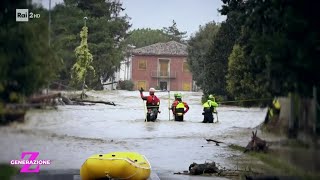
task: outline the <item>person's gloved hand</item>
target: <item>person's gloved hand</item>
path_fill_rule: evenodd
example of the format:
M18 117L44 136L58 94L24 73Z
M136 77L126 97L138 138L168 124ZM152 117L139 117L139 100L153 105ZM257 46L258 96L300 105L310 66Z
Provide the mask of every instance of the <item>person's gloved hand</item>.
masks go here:
M140 91L139 89L140 93L141 93L145 90L141 87Z

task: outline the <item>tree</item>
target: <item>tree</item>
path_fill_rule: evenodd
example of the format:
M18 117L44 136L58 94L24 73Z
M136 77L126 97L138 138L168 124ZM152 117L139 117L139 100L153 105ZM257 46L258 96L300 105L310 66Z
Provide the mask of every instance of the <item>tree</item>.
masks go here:
M218 25L214 22L209 22L204 26L200 26L198 31L195 35L191 37L188 43L188 58L187 58L189 66L197 85L203 88L207 82L208 81L204 81L205 79L205 72L203 71L205 68L207 60L207 54L209 53L209 49L212 48L213 45L215 41L217 32L218 32L220 26Z
M48 42L48 28L46 18L33 19L29 19L29 22L25 23L16 22L15 17L11 15L16 13L16 9L23 7L28 8L33 11L37 12L41 12L41 17L45 17L47 13L47 10L26 5L26 1L1 1L0 5L1 9L0 14L1 19L0 24L1 27L0 32L0 89L0 103L15 102L22 102L25 97L30 95L45 87L48 82L55 78L56 72L59 68L60 64L55 54L54 49L50 48Z
M226 90L226 79L228 62L228 58L237 39L240 35L240 24L237 22L238 20L236 15L227 18L226 22L222 22L218 32L217 31L216 37L214 43L210 47L206 56L205 68L203 69L204 73L204 81L207 83L204 83L202 88L205 94L215 94L225 96L229 95Z
M73 65L72 70L73 75L72 78L75 82L79 82L82 83L82 91L81 98L85 95L84 91L86 79L87 71L90 70L94 72L94 70L93 66L91 66L93 59L93 57L89 50L87 41L88 33L88 29L85 25L82 29L82 30L80 33L81 40L81 44L75 49L75 53L77 60L75 64Z
M165 33L166 34L169 36L170 40L176 41L182 43L186 42L185 41L186 36L187 32L182 32L178 30L176 22L173 19L172 24L172 25L168 27L164 27L163 30Z
M315 17L319 17L319 12L317 9L319 2L315 1L309 2L295 0L291 1L280 0L276 1L261 1L249 0L245 1L231 0L224 0L225 5L223 9L223 14L229 16L237 12L242 19L244 31L239 39L244 50L246 58L246 63L250 65L250 70L253 72L252 77L260 81L260 84L263 84L264 90L272 93L272 95L286 95L290 92L297 92L302 95L310 96L312 87L316 86L320 87L320 75L318 69L320 62L315 60L319 58L320 54L318 49L320 36L319 29L320 23ZM244 6L246 10L239 13L239 9L243 8Z
M170 37L166 34L162 31L164 30L145 28L141 28L143 29L136 29L128 33L129 35L127 39L125 40L126 42L126 44L130 44L136 46L134 47L138 48L161 42L166 42L170 41Z
M55 51L60 60L63 64L59 72L59 81L63 81L68 85L71 77L70 70L75 62L75 57L74 50L78 45L79 40L80 42L80 36L77 35L79 30L83 25L83 17L86 17L85 13L78 8L73 6L67 6L58 3L52 11L52 31L51 36L52 42L50 46L57 50Z
M76 35L78 30L82 24L82 20L84 16L88 17L87 23L90 28L90 37L88 37L88 44L94 60L92 64L96 73L95 77L90 71L86 80L86 84L91 88L98 89L102 89L101 78L105 80L112 76L115 71L120 67L120 63L123 59L126 46L124 39L127 37L127 31L130 26L128 22L128 17L119 15L122 10L121 3L117 3L112 1L104 1L100 0L93 3L88 3L88 1L76 0L65 0L65 5L56 6L52 13L53 15L53 27L54 31L53 36L53 43L60 49L58 53L63 60L66 68L60 73L61 79L69 83L70 77L69 70L74 63L74 57L73 50L77 45L78 38Z
M258 67L253 67L249 64L243 48L239 44L235 44L233 48L232 52L229 57L228 68L228 72L226 77L227 83L227 90L232 96L236 100L243 100L257 98L265 98L270 97L269 91L266 91L267 87L266 88L267 83L261 81L261 77L253 69ZM264 102L240 102L239 104L247 106L247 105L262 104Z
M253 48L251 55L256 57L263 56L263 62L267 65L272 93L275 95L286 95L290 92L296 92L302 95L311 96L313 86L320 86L320 75L319 71L320 63L315 59L319 59L320 55L319 51L320 41L319 21L314 17L319 17L319 12L317 8L320 4L316 1L309 2L296 0L290 1L278 0L280 1L261 2L250 1L247 3L249 16L247 17L246 24L248 31L251 35L250 42ZM259 13L253 10L258 9Z

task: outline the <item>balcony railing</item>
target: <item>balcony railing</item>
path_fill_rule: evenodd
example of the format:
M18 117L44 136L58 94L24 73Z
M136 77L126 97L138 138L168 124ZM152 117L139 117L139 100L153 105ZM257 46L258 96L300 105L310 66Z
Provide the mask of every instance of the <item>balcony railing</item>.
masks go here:
M176 78L176 72L174 71L166 72L168 71L152 71L151 73L151 77L156 78Z

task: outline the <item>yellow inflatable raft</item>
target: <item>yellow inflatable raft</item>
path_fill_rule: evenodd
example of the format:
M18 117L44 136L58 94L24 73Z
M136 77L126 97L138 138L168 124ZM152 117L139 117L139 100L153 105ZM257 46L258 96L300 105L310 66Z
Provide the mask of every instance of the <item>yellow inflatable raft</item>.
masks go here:
M112 152L114 153L102 154L97 154L89 157L83 164L80 170L80 175L82 180L92 180L106 177L112 179L140 180L144 180L148 179L151 173L151 168L150 164L146 158L146 157L140 154L133 152Z

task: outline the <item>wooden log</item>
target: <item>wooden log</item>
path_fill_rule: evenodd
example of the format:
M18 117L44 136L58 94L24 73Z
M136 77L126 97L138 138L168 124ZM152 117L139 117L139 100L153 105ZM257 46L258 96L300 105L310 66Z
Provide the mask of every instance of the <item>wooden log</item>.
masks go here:
M223 142L211 139L206 139L207 142L210 142L211 141L216 143L216 146L219 146L219 143L223 143Z
M27 101L29 103L37 103L46 102L51 99L55 99L56 98L61 97L61 93L55 93L57 94L43 95L37 96L29 98Z
M63 102L67 105L73 105L74 103L68 98L64 96L61 96Z
M116 106L117 105L113 103L115 102L98 101L88 100L73 99L72 100L72 101L86 103L86 102L89 103L99 103L103 104Z

